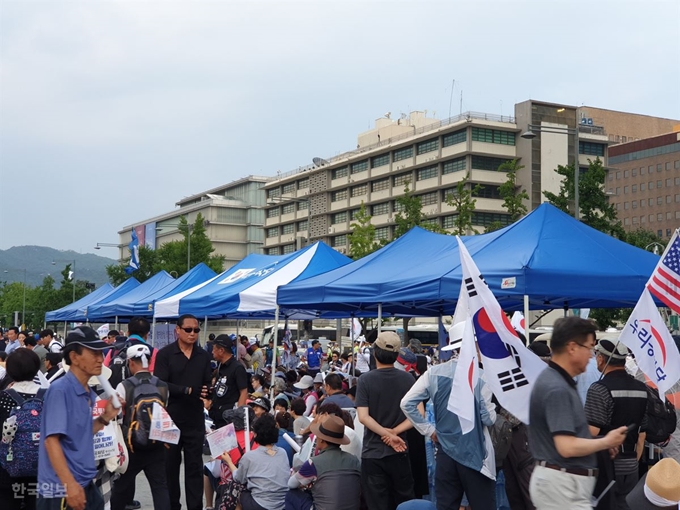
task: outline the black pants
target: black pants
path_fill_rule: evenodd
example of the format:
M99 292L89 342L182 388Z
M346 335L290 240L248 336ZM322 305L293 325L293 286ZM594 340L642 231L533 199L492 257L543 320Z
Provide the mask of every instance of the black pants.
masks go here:
M84 488L86 500L85 510L104 510L105 505L101 493L94 483L90 483ZM66 498L43 498L42 496L38 496L37 503L37 510L69 510L72 508L66 504Z
M362 489L368 508L372 510L393 510L403 502L414 499L414 483L411 471L408 453L400 453L379 459L362 458L361 471L361 481Z
M511 446L508 455L504 461L502 467L505 478L505 484L506 494L512 510L536 510L530 498L529 489L529 485L535 462L529 450L527 428L526 424L521 424L513 430Z
M475 510L496 510L495 490L496 482L490 479L479 472L460 464L448 456L441 448L437 451L435 477L435 493L437 501L437 510L458 510L464 493L467 497L471 507Z
M148 481L152 495L155 510L166 510L170 508L170 499L164 466L165 460L165 447L161 445L153 450L130 453L129 464L127 469L113 485L111 503L111 510L125 510L125 506L131 502L134 497L136 476L143 470Z
M187 510L203 510L203 465L202 454L204 435L204 431L200 429L181 429L181 436L177 445L170 444L166 454L166 472L170 498L170 510L181 510L180 495L180 467L182 463L182 450L184 454L184 473L186 506Z
M639 479L639 473L636 471L632 473L623 475L616 474L615 477L616 483L612 488L614 495L615 507L618 510L634 510L629 507L626 501L627 496L635 487Z

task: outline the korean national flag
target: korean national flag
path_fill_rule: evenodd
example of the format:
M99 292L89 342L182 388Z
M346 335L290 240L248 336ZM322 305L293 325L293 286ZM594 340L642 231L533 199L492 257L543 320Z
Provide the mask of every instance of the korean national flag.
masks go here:
M460 238L458 237L463 279L462 284L467 295L467 300L484 368L484 379L502 406L524 423L529 424L529 404L532 388L538 376L548 365L523 345L493 294L482 277L478 268Z
M639 367L643 372L658 388L661 394L669 390L680 378L680 353L654 302L649 290L645 289L618 340L628 347L633 354Z

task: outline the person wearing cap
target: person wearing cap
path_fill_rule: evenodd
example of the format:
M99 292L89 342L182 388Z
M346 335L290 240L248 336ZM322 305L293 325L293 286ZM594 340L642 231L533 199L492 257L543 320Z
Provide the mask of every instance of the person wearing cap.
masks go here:
M625 366L628 350L624 344L605 339L601 339L595 348L597 367L604 377L592 384L588 390L585 407L585 412L591 434L597 436L622 426L635 425L635 428L628 433L614 460L614 471L616 483L611 489L616 508L625 510L629 508L625 501L627 494L632 491L639 479L638 462L644 450L647 401L648 396L645 384L627 373Z
M181 431L178 445L170 444L166 456L167 480L170 492L170 510L180 510L180 484L179 479L183 453L184 466L186 505L187 510L202 510L203 483L202 470L203 462L202 455L205 432L204 409L203 399L207 398L212 379L211 360L207 352L197 344L200 331L198 320L193 315L185 314L178 318L175 330L177 340L158 351L154 375L168 384L170 394L167 410L175 424Z
M294 388L301 390L302 394L301 396L305 403L306 409L303 414L305 417L309 417L318 401L318 396L313 389L314 383L314 379L309 375L304 375L297 383L293 384Z
M320 371L322 362L325 357L323 350L319 341L315 339L316 340L312 340L311 345L306 351L305 356L308 369L307 372L312 376L316 376Z
M529 414L530 419L529 436L530 449L537 463L532 474L530 485L531 500L538 510L550 509L591 510L591 499L598 475L596 453L603 450L608 450L613 453L626 439L626 426L613 428L605 436L593 439L590 432L585 412L576 388L575 376L585 371L595 345L595 327L591 321L572 316L558 319L555 323L551 339L552 356L547 368L540 373L531 392Z
M226 425L223 416L224 411L231 409L236 405L240 407L246 405L248 394L248 375L244 367L237 362L233 354L234 342L229 335L221 334L213 340L213 357L219 364L214 376L215 383L213 388L209 414L214 423L216 429Z
M256 418L259 418L264 415L269 413L271 409L271 405L269 399L266 397L259 397L247 403L253 410Z
M653 466L649 470L639 481L635 487L628 495L626 499L629 508L636 510L654 510L658 509L673 510L680 508L680 465L676 460L669 458L664 458Z
M64 363L70 367L67 374L50 385L45 396L41 420L38 471L38 508L42 510L58 510L67 506L75 510L100 510L104 508L103 497L93 481L97 473L94 457L94 445L93 436L112 420L119 412L109 400L103 412L93 421L92 416L96 398L95 391L88 386L89 378L102 374L103 358L102 351L108 347L91 327L81 326L68 333L64 350Z
M135 481L138 474L143 471L148 481L154 504L154 510L167 510L170 506L170 500L165 469L161 469L165 462L165 449L162 443L158 442L151 448L137 452L129 450L129 463L126 471L114 482L111 500L111 510L125 510L127 504L133 501L135 489ZM129 346L126 351L128 370L131 375L117 386L116 393L126 401L123 420L125 431L129 426L132 418L134 402L132 397L135 387L140 384L148 384L156 387L162 401L167 407L169 392L168 385L150 373L151 353L148 346L141 344Z
M362 451L361 482L367 505L373 510L392 510L399 504L414 498L414 483L405 438L405 431L412 426L400 407L400 402L415 383L413 376L394 367L401 345L401 340L395 332L386 331L379 333L373 345L373 355L376 361L376 369L361 375L358 380L356 399L357 415L360 422L365 426Z
M257 374L261 373L264 366L264 355L262 350L259 345L259 342L257 338L252 338L249 340L250 350L250 365L254 372Z
M308 508L312 503L317 510L358 510L360 503L360 463L356 456L341 450L341 445L348 445L351 441L344 432L345 426L342 419L333 415L326 415L323 420L313 423L310 428L316 439L318 454L312 457L300 466L300 469L291 475L288 481L289 492L286 496L287 508ZM311 493L300 489L311 485ZM324 477L332 477L324 482Z

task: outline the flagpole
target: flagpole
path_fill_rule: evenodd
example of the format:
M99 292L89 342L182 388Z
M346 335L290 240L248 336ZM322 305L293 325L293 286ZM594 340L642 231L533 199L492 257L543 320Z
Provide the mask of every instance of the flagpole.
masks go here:
M377 318L378 324L378 334L382 333L381 332L382 312L382 303L378 303L378 314Z
M530 331L529 308L529 296L525 294L524 297L524 310L525 328L525 333L527 344L531 343L530 338L530 334L529 329Z

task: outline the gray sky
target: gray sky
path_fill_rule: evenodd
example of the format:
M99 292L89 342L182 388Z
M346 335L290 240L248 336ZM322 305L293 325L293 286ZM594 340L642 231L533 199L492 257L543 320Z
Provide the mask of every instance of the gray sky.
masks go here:
M310 163L313 156L328 157L356 146L356 135L384 113L426 109L440 118L448 118L452 79L456 79L452 114L458 114L461 89L464 110L510 115L514 104L531 98L575 105L586 105L680 119L680 1L511 1L215 2L33 2L1 0L0 11L0 249L29 243L90 253L97 242L117 242L119 228L171 210L178 199L251 174L274 175Z

